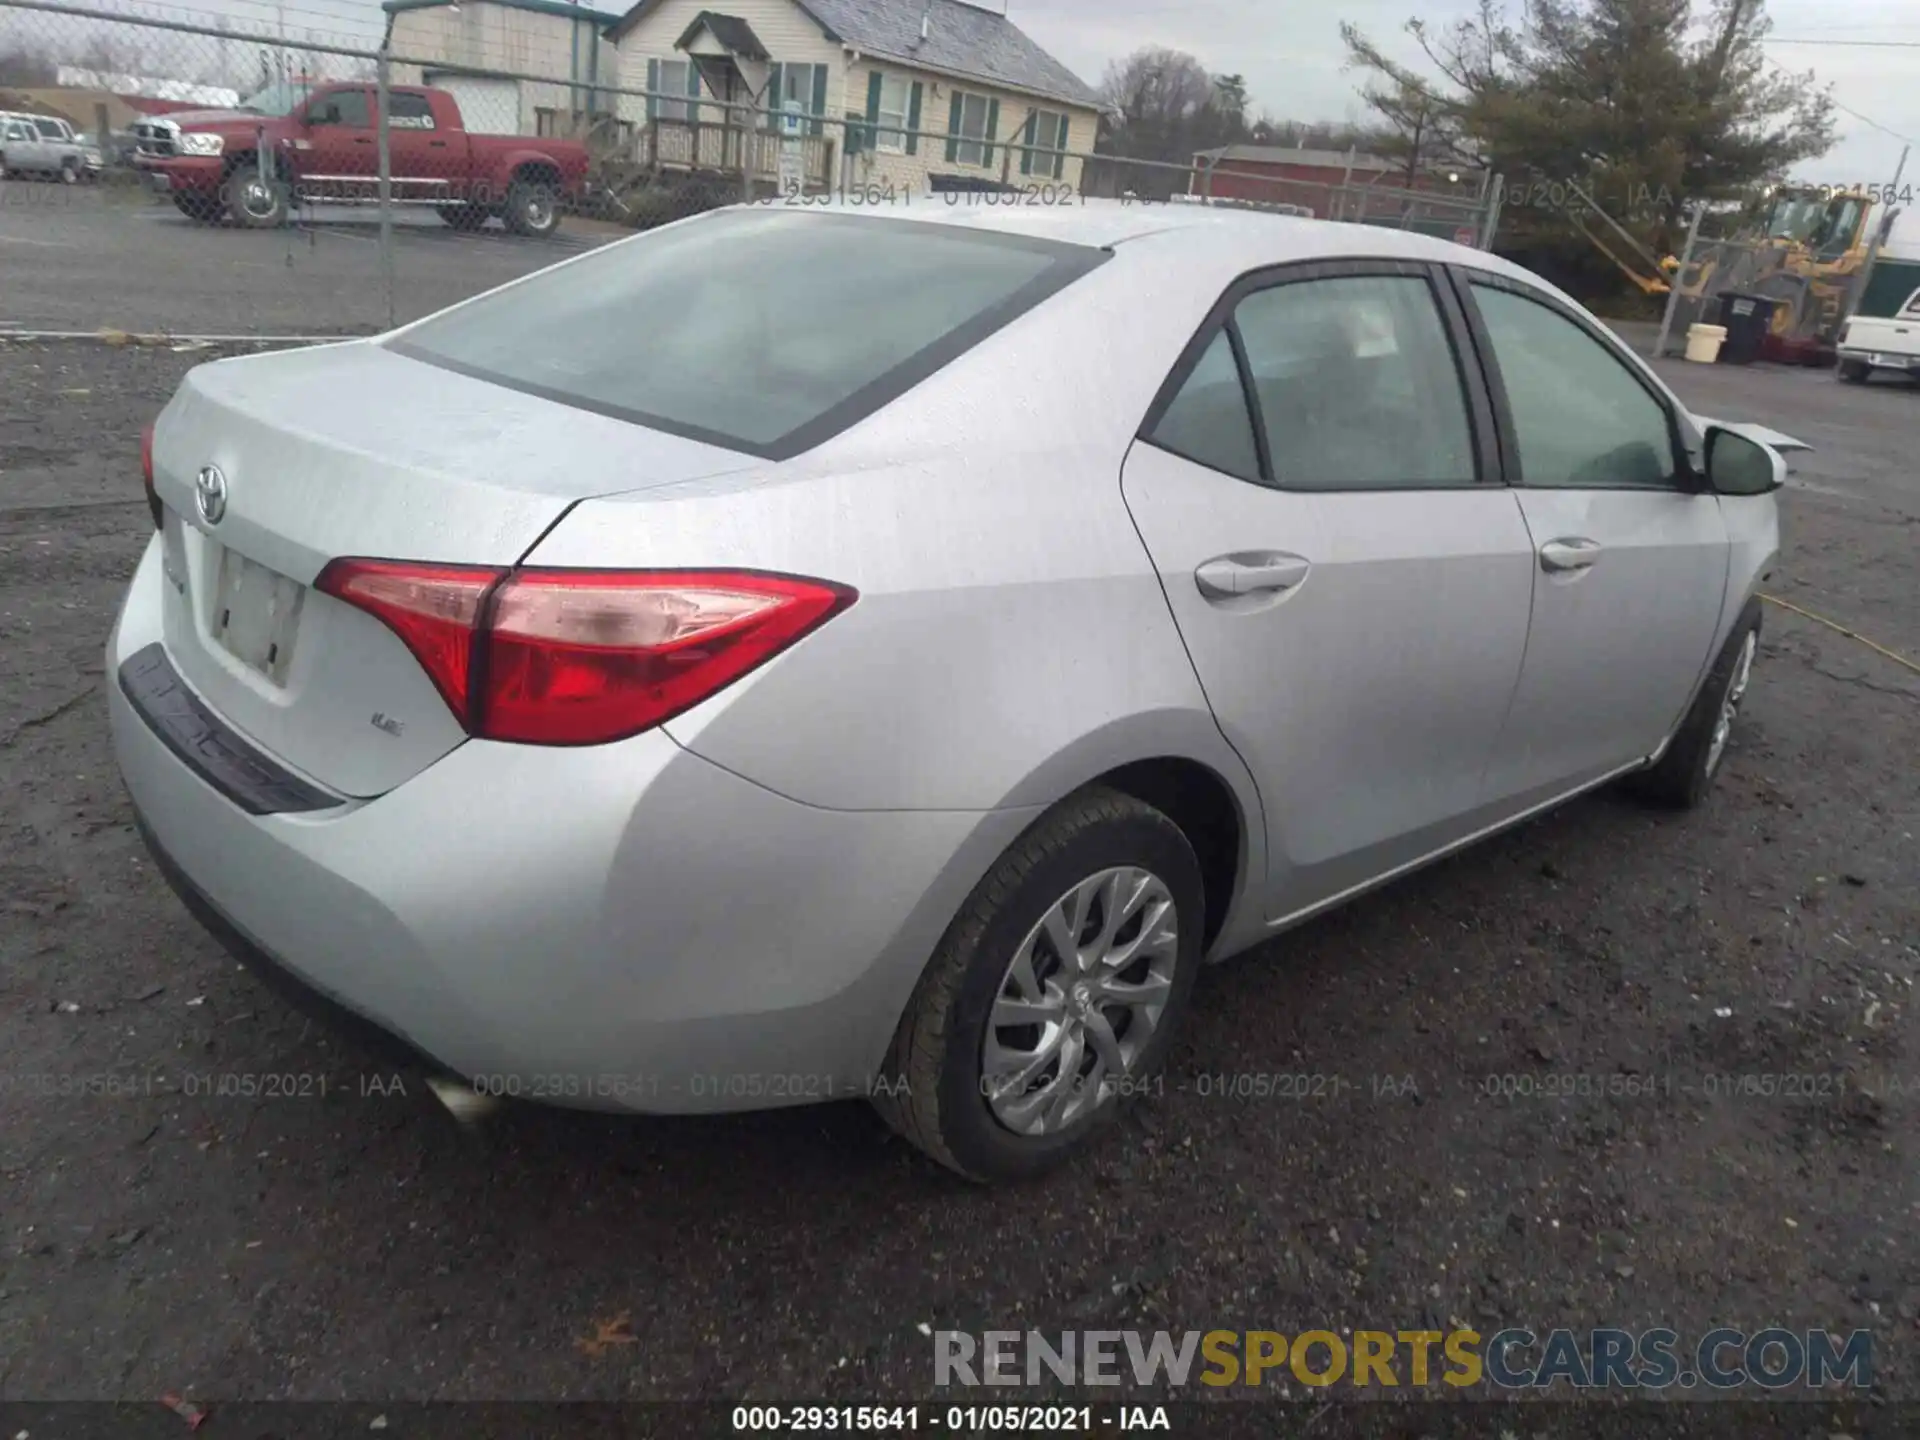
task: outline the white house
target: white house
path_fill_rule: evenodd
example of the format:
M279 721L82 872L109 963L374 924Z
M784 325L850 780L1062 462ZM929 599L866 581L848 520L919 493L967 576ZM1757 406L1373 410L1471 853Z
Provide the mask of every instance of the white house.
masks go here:
M385 0L395 84L428 84L449 91L460 105L467 130L488 133L542 135L577 134L592 117L612 114L614 97L600 87L619 84L620 67L617 52L605 35L617 17L557 0Z
M618 48L623 87L684 94L686 101L620 96L618 114L650 134L657 163L737 168L739 135L727 133L724 111L700 101L717 99L802 116L808 179L924 191L933 180L1079 184L1079 161L1049 151L1092 151L1099 115L1097 94L1002 15L959 0L641 0L605 33Z

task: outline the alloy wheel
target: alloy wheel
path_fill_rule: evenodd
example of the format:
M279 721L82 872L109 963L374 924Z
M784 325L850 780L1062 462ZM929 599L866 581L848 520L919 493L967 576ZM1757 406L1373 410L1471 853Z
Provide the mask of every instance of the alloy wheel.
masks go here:
M1157 1027L1171 994L1179 951L1178 912L1167 884L1151 872L1134 867L1113 867L1087 877L1052 904L1019 945L1002 978L981 1046L981 1089L997 1122L1023 1136L1053 1135L1085 1119L1119 1092Z

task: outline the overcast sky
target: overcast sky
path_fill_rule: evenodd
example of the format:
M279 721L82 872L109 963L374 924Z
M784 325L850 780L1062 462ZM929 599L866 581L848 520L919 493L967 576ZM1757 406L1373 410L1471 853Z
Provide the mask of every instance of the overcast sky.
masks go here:
M1474 0L1334 0L1311 4L1298 0L1008 0L1010 18L1089 82L1097 84L1108 61L1147 43L1162 44L1194 53L1212 71L1244 74L1256 107L1283 119L1338 120L1362 116L1355 93L1360 77L1343 69L1339 22L1349 19L1410 64L1425 59L1401 27L1415 13L1436 27L1475 8ZM1913 41L1915 49L1817 47L1771 44L1768 54L1792 72L1814 71L1842 104L1888 129L1920 138L1920 0L1768 0L1777 38ZM1842 115L1841 141L1823 160L1801 168L1804 178L1820 184L1890 181L1904 144L1854 116ZM1920 156L1915 156L1906 179L1920 181ZM1695 0L1696 11L1706 13L1706 0Z
M1214 72L1237 72L1246 77L1256 111L1303 121L1358 119L1363 113L1355 94L1360 76L1343 70L1339 23L1349 19L1410 64L1424 59L1402 28L1409 15L1420 12L1435 27L1475 7L1472 0L1026 0L1005 0L1011 19L1090 83L1098 84L1108 63L1146 44L1160 44L1191 52ZM1891 181L1904 142L1874 127L1920 137L1920 0L1768 0L1778 40L1911 41L1911 49L1770 44L1767 53L1793 72L1813 71L1854 114L1841 115L1841 140L1825 158L1801 167L1801 178L1818 183L1847 184ZM364 37L379 33L379 0L281 0L289 27ZM272 22L277 0L172 0L136 6L128 0L99 0L183 18L217 12ZM587 0L595 8L619 13L624 0ZM1920 156L1906 177L1920 185ZM996 10L1003 0L978 0ZM1708 0L1693 0L1704 15ZM1516 13L1522 0L1508 0Z

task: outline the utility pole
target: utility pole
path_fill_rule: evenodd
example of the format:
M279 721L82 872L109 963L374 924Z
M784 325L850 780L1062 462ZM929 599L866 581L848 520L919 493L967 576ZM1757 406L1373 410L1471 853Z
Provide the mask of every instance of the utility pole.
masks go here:
M1866 294L1882 245L1895 212L1890 198L1883 203L1887 213L1877 225L1859 274L1855 289L1847 307L1848 314L1856 313ZM1889 190L1889 196L1897 195L1911 149L1909 145L1904 147Z

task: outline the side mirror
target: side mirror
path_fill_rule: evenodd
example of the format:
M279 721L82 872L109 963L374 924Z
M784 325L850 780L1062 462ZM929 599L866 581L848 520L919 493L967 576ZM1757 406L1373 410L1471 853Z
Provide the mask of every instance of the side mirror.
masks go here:
M1788 471L1785 460L1777 451L1733 430L1713 426L1705 436L1705 463L1708 482L1716 493L1728 496L1758 496L1776 491L1785 485Z

